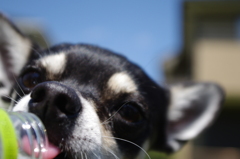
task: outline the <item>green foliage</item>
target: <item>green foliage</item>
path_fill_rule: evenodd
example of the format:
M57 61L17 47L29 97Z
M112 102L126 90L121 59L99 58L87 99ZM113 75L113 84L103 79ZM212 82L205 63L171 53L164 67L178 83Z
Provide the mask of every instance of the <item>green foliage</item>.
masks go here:
M166 154L153 151L152 151L148 152L148 153L151 158L152 159L170 159ZM146 159L148 159L147 155L145 158Z

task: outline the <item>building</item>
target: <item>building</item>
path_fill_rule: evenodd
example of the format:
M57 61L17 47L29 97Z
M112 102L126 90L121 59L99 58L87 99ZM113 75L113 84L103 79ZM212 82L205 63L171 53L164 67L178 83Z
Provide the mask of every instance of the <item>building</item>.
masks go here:
M232 1L234 0L222 1L218 0L200 1L184 1L184 21L183 26L184 44L183 51L177 56L167 61L164 66L165 67L166 81L171 83L172 82L185 80L206 81L212 81L222 85L226 92L226 100L221 114L214 125L201 135L201 137L184 148L176 158L181 159L240 159L240 85L240 1Z

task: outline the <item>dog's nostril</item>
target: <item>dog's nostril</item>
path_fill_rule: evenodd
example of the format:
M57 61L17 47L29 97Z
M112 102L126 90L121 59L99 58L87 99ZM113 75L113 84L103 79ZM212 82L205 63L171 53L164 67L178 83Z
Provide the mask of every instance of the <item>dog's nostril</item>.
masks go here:
M29 109L31 112L40 114L44 117L46 114L50 117L52 113L60 117L64 114L69 118L73 118L77 116L77 115L81 110L82 107L80 99L74 89L68 87L57 82L43 82L45 83L38 84L32 91L31 95L31 99L29 103Z
M38 89L34 91L33 91L31 95L31 97L34 103L35 102L42 102L40 101L44 100L46 94L46 90L44 89Z
M65 108L68 102L68 100L66 96L62 94L58 95L55 99L54 104L63 112L67 111L65 109Z
M79 113L79 112L81 108L81 104L79 99L75 97L72 97L76 95L77 94L73 94L68 92L68 94L61 94L61 93L55 97L53 104L60 110L64 113L69 116L74 115L78 113Z

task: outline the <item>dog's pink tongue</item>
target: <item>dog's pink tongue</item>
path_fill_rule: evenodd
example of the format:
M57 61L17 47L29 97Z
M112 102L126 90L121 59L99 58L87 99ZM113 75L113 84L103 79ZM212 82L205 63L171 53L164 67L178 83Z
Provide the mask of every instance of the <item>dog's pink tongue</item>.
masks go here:
M60 152L60 149L59 148L55 146L50 143L49 142L47 149L48 150L44 153L43 154L43 159L52 159L57 156Z
M42 157L43 155L42 159L52 159L56 157L60 152L60 149L56 146L52 145L54 144L49 143L47 147L46 146L44 150L42 150ZM31 145L30 144L29 140L25 135L22 139L23 147L23 151L29 155L31 155L32 149ZM38 149L35 149L34 152L35 152L35 156L38 157L39 155ZM33 141L33 144L36 145L37 148L37 141Z

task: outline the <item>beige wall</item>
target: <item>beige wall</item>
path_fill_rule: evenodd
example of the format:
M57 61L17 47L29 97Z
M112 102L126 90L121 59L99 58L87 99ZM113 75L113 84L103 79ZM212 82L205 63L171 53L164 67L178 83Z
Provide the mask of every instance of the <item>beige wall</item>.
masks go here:
M198 81L213 81L218 83L222 85L225 89L228 95L240 95L240 41L228 40L200 40L194 44L193 50L194 56L193 55L194 66L193 70L194 74L194 79Z

